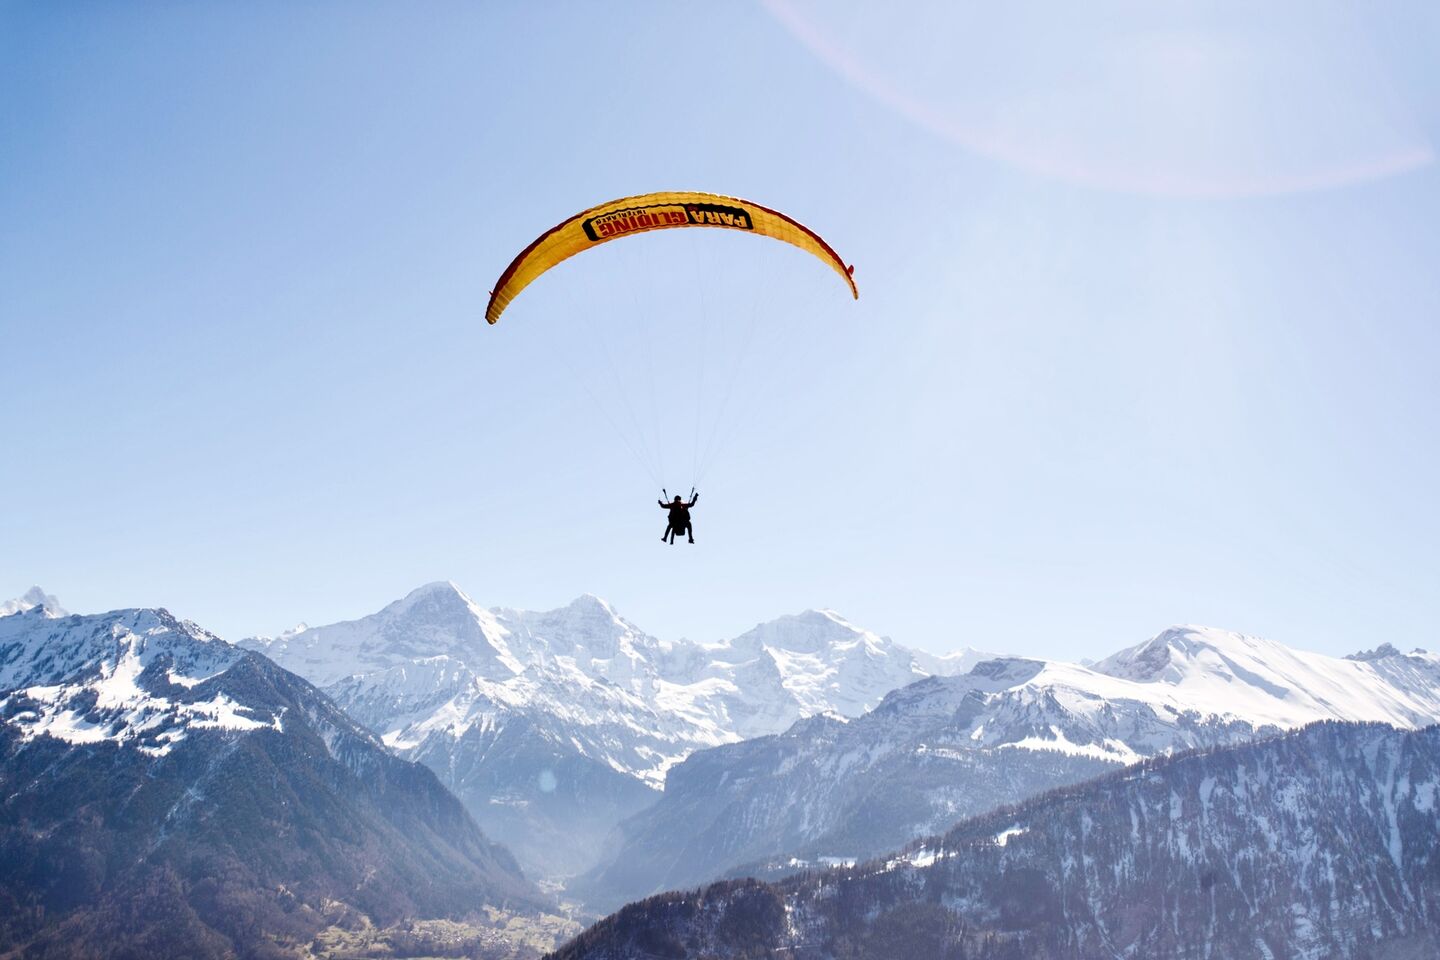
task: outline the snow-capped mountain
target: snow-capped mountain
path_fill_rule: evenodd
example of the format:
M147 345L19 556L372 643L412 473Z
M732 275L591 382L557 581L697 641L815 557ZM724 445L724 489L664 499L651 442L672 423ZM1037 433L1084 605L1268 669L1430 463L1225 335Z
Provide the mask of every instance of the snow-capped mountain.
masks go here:
M801 718L826 713L855 717L878 704L887 693L935 670L962 671L981 656L968 651L946 658L922 655L853 625L830 611L809 611L758 626L733 640L710 644L657 639L622 618L603 600L587 595L558 610L539 612L480 608L451 582L424 585L371 617L241 642L318 684L398 753L428 765L463 799L487 831L507 838L527 869L552 876L573 873L592 865L613 825L653 802L668 770L695 750L782 731Z
M45 734L70 744L114 743L131 746L151 757L163 757L194 731L203 729L239 733L265 728L279 730L281 717L271 710L242 704L227 694L222 685L205 682L229 670L245 653L201 629L158 610L126 610L102 617L54 617L48 607L38 605L0 620L0 714L25 742Z
M1189 626L1169 629L1143 644L1122 651L1096 664L1094 672L1167 691L1176 701L1217 716L1244 719L1259 726L1290 728L1321 719L1373 720L1406 727L1431 722L1440 714L1440 655L1417 650L1406 656L1391 646L1362 655L1338 658L1293 649L1277 642L1204 627Z
M803 960L841 957L882 960L895 957L1086 960L1113 958L1267 960L1354 957L1418 958L1440 956L1440 727L1406 732L1385 725L1321 723L1276 739L1154 761L961 823L954 829L852 867L809 873L776 883L733 881L638 902L599 923L555 954L556 960L613 960L641 956L785 956Z
M616 903L664 889L689 886L732 872L791 868L794 862L822 863L863 859L969 816L1160 753L1233 743L1319 720L1376 721L1409 728L1440 721L1440 657L1419 651L1354 661L1301 652L1270 641L1203 627L1176 627L1090 667L1009 657L980 662L967 675L926 678L889 695L877 709L847 723L820 718L800 723L783 734L697 752L671 772L662 801L622 823L609 861L576 885L598 903Z
M33 585L28 591L19 597L0 603L0 617L6 616L42 607L47 616L55 618L68 616L68 612L62 607L55 596L45 593L43 589Z
M182 956L283 955L276 942L303 943L332 924L392 923L404 917L465 918L487 904L537 908L546 903L504 848L490 842L427 768L397 758L314 687L254 652L244 651L161 609L132 609L91 616L59 616L44 602L0 619L0 832L0 954Z

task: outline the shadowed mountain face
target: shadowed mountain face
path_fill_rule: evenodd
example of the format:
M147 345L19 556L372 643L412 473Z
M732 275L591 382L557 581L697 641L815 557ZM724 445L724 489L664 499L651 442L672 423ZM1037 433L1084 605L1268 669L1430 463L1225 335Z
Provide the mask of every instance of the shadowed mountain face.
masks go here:
M949 832L852 868L802 874L777 883L731 880L699 891L662 895L623 908L554 954L557 960L617 960L634 957L699 958L786 956L798 960L922 957L940 960L1087 960L1125 956L1170 960L1362 957L1416 960L1440 955L1440 727L1407 732L1376 724L1321 723L1276 739L1155 760L964 822Z
M449 582L423 586L370 617L241 642L315 682L399 755L428 765L460 797L488 833L506 838L530 874L567 877L595 865L615 824L656 802L667 771L697 749L783 731L798 719L822 713L856 716L877 705L887 693L926 674L958 672L977 659L973 652L942 658L909 650L824 611L809 611L763 624L732 640L711 644L662 640L645 634L597 597L583 597L561 609L545 612L481 608Z
M667 889L685 888L726 876L775 876L798 868L864 860L973 815L1158 754L1237 743L1323 719L1381 721L1407 727L1440 721L1440 657L1387 650L1362 660L1338 659L1291 649L1281 644L1209 628L1174 628L1091 667L1019 658L984 660L965 675L926 678L888 695L879 707L856 719L811 718L780 735L699 751L671 771L661 802L622 823L610 859L572 887L602 909Z
M545 904L505 849L491 842L427 768L395 758L306 681L161 610L124 610L96 616L57 617L38 607L0 618L0 950L24 949L26 956L200 957L290 955L331 925L388 924L406 917L470 917L490 906L519 912Z

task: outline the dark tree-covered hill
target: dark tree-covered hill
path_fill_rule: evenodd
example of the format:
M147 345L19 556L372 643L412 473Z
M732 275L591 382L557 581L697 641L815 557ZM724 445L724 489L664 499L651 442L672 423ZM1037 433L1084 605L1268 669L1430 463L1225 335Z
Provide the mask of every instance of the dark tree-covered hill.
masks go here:
M545 904L506 850L489 840L426 767L396 759L311 685L257 654L240 650L161 610L130 610L90 617L53 617L40 610L0 618L0 949L29 957L206 957L291 955L326 927L480 915L486 907L528 912Z
M1326 722L1276 739L1154 760L961 823L949 832L855 867L800 875L775 883L730 880L697 891L661 895L628 906L589 929L553 956L558 960L784 957L801 960L913 957L1001 960L1118 958L1264 960L1415 960L1440 956L1440 727L1408 732L1381 725Z

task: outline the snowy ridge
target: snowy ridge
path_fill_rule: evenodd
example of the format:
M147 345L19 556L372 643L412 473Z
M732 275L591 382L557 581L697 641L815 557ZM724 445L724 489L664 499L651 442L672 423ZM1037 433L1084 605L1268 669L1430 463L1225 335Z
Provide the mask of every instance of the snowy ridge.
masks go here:
M961 670L979 654L927 659L826 611L809 611L759 626L732 640L709 644L657 639L620 616L606 601L588 594L559 609L540 612L480 607L451 582L427 584L368 618L241 642L322 686L350 715L376 732L395 753L431 767L492 835L506 837L527 871L540 876L565 877L592 867L616 824L653 803L671 768L696 751L784 730L805 716L859 716L891 691L936 669Z
M133 743L151 756L164 756L193 729L244 731L281 726L279 714L242 705L206 683L227 670L245 654L191 623L178 620L163 610L124 610L98 616L55 618L47 606L38 605L0 620L0 715L28 740L44 734L74 744L102 742Z
M594 897L614 903L735 873L751 876L777 865L872 856L981 812L1153 756L1241 742L1322 720L1373 721L1411 729L1440 721L1440 658L1421 651L1351 660L1292 650L1284 645L1214 628L1174 627L1092 666L1017 657L985 659L964 675L926 678L890 693L877 708L852 721L823 728L807 721L779 735L697 752L672 771L660 802L621 825L624 839L609 862L586 879Z
M1320 720L1375 721L1409 729L1440 721L1440 655L1419 651L1355 660L1295 650L1279 643L1208 627L1172 627L1148 641L1115 654L1092 667L1029 658L996 658L978 663L967 674L937 679L891 695L881 709L892 733L954 723L961 712L969 719L962 732L967 746L1047 749L1086 755L1108 752L1121 763L1173 749L1208 744L1210 737L1197 731L1242 728L1249 735L1291 729Z
M1094 672L1141 685L1188 708L1224 719L1244 719L1258 726L1291 728L1322 719L1377 721L1408 728L1440 718L1440 656L1417 650L1409 655L1377 651L1365 659L1338 658L1297 650L1276 642L1202 626L1171 627L1145 643L1120 652L1096 664Z
M425 585L370 617L241 642L326 689L399 751L418 751L438 738L459 739L519 711L555 729L583 755L658 788L667 770L696 749L778 732L803 717L829 712L854 717L877 705L887 692L939 669L959 671L981 656L970 651L947 658L920 655L851 624L831 611L810 611L758 626L733 640L710 644L663 641L648 635L618 615L607 602L587 594L563 608L542 612L481 608L450 581Z
M899 724L923 723L959 709L962 703L980 704L963 735L970 746L1052 750L1125 762L1184 747L1208 745L1215 730L1239 731L1248 736L1294 728L1320 720L1375 721L1409 729L1440 721L1440 656L1422 651L1357 660L1295 650L1280 643L1208 627L1184 626L1167 629L1145 643L1123 650L1090 667L1056 661L1004 658L981 662L968 673L894 695L888 708Z
M416 590L371 616L312 629L303 623L273 638L254 638L240 643L263 653L322 688L349 677L373 674L418 660L448 656L490 676L504 678L521 673L524 667L509 650L506 630L491 613L475 605L451 583L435 583Z

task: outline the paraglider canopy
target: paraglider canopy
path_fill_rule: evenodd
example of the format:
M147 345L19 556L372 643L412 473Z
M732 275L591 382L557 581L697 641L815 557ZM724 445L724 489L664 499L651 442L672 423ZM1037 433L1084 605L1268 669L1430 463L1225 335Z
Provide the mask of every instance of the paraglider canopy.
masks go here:
M486 320L493 325L518 293L555 265L596 245L642 232L673 228L706 227L744 231L792 244L824 261L848 284L854 298L859 299L852 270L818 234L783 213L743 199L701 192L658 192L614 200L582 211L542 234L512 261L497 281L486 309Z
M561 262L614 240L641 234L654 236L612 246L567 268L535 293L538 314L578 318L547 342L545 356L563 361L570 371L564 382L584 390L593 410L609 422L619 440L659 488L677 479L665 462L689 455L688 482L699 483L749 410L760 411L766 402L765 373L793 375L783 343L794 340L814 344L804 325L825 309L808 282L788 283L789 268L818 259L842 279L853 298L859 300L852 269L821 236L784 213L746 199L705 192L657 192L616 199L576 213L537 237L508 264L491 292L485 318L494 325L521 291ZM773 244L753 245L737 238L746 234L771 238L810 256L797 256ZM558 295L572 298L568 310L546 299ZM737 255L726 262L721 251L733 248ZM715 228L678 233L680 228Z

